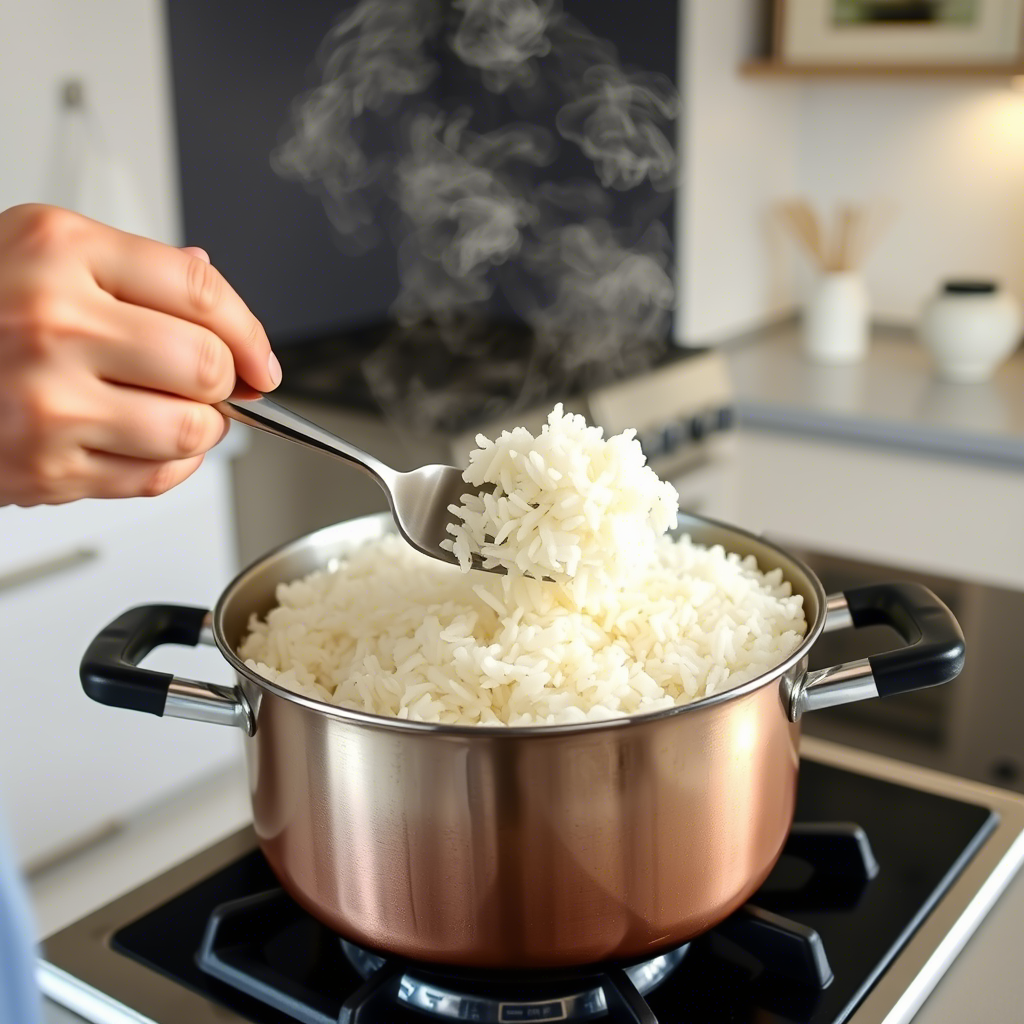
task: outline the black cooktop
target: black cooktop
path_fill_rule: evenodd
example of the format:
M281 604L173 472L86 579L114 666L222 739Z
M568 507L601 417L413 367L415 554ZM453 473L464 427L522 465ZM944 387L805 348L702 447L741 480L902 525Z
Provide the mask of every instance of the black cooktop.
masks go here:
M640 1000L621 965L604 965L572 979L501 974L447 979L433 969L385 962L364 953L359 971L337 937L284 897L261 854L254 850L113 935L114 949L218 1002L253 1024L279 1024L283 1021L422 1024L432 1018L393 998L417 972L437 988L515 993L513 1002L493 1001L497 1016L487 1018L477 1002L464 1002L461 1019L560 1020L562 1003L550 995L561 984L575 991L593 986L605 993L612 1013L602 1019L647 1024L701 1024L705 1022L831 1024L847 1019L996 824L996 815L988 809L810 761L802 762L795 833L774 872L750 905L719 929L692 942L664 979ZM270 1006L239 990L264 991L270 985L285 998Z
M429 323L407 328L386 320L346 331L305 338L278 348L284 376L278 394L391 418L398 425L423 425L446 433L458 433L492 417L537 404L547 404L701 354L702 348L681 348L662 338L624 345L615 360L567 361L562 347L541 344L528 328L516 321L490 321L449 326L443 331Z

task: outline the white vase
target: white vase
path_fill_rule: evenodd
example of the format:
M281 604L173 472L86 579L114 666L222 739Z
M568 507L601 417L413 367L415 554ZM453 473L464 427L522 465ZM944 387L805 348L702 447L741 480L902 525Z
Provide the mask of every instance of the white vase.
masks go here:
M868 297L863 281L857 273L849 270L822 274L815 283L805 306L803 330L803 345L806 356L816 362L832 364L847 364L857 362L864 358L868 347Z
M987 380L1020 343L1023 324L1020 306L1010 295L991 282L948 282L940 293L927 302L922 315L919 329L922 340L934 359L939 376L949 381L969 383Z

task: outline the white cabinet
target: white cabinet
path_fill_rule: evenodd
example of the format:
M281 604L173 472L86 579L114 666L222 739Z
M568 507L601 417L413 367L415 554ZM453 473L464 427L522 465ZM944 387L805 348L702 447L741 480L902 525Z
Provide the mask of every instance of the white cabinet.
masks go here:
M3 641L3 671L0 686L0 797L21 863L30 867L97 833L137 809L241 755L234 732L97 705L83 694L78 677L78 666L88 642L103 625L132 605L154 601L211 605L234 571L234 542L227 462L213 457L188 482L161 498L110 502L84 502L52 508L0 508L0 637ZM146 664L200 678L227 681L231 675L215 651L168 647L154 653Z
M1014 468L867 445L767 431L742 430L730 466L718 469L721 477L709 488L703 514L729 520L782 541L873 562L1024 590L1024 472Z

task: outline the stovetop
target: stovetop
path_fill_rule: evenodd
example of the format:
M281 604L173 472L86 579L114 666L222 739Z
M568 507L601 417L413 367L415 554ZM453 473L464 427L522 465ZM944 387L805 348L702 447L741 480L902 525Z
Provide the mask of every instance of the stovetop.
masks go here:
M434 967L388 960L344 943L285 897L256 847L252 831L247 829L46 941L41 979L48 994L95 1021L176 1024L374 1022L422 1024L432 1019L415 1006L439 1008L451 1019L496 1021L585 1019L670 1024L712 1021L816 1024L849 1020L859 1024L909 1019L893 1009L914 1010L1024 857L1024 801L1009 794L812 739L805 741L794 833L774 872L750 904L713 932L653 964L608 964L554 977L488 972L451 973Z
M484 322L467 326L459 343L440 341L437 329L428 324L405 328L385 320L349 330L342 335L331 333L279 346L284 375L279 394L283 399L293 397L390 418L400 424L431 422L433 429L449 434L462 432L486 421L532 405L549 405L589 390L618 383L703 354L706 349L677 347L666 339L624 346L620 361L601 360L569 366L560 361L561 349L541 346L528 328L515 321Z

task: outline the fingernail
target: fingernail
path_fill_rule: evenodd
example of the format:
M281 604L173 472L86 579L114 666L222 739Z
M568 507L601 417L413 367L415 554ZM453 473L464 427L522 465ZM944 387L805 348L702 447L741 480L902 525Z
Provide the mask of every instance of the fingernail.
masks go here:
M275 354L271 351L268 361L268 371L275 389L279 385L282 379L282 369L278 359Z

